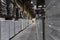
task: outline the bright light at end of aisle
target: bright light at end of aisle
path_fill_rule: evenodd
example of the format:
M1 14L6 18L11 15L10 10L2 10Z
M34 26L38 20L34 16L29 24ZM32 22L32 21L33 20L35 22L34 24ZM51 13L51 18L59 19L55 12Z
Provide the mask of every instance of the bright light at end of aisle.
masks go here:
M33 22L35 23L36 19L37 18L33 18L32 21Z

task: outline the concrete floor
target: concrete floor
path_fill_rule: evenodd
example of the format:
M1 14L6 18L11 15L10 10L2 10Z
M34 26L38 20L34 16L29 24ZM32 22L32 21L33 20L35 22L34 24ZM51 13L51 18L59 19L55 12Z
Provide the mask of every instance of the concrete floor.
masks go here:
M22 32L17 35L17 36L12 39L13 40L43 40L43 37L42 32L43 34L42 29L42 23L41 19L39 20L35 20L37 21L32 24L26 29ZM46 33L45 38L47 40L60 40L60 19L58 18L47 18L45 22L45 35ZM1 28L2 32L1 30L2 35L1 33L2 37L1 35L1 40L9 40L9 33L8 35L9 31L8 26L6 22L2 22L1 26L2 26L2 30ZM12 36L14 34L12 30L11 33ZM2 25L4 23L6 25ZM0 21L0 23L1 23L1 22ZM19 28L19 27L18 26L18 28ZM3 28L4 28L4 29L3 30Z
M36 22L31 25L25 30L19 34L14 38L11 40L43 40L43 37L42 32L43 34L42 29L42 24L41 20L37 20ZM58 25L60 22L56 20L52 21L51 19L50 22L47 18L45 22L46 23L45 26L45 32L46 36L45 34L45 40L60 40L60 27L55 25ZM52 27L52 25L53 25L53 26Z
M31 25L25 30L19 34L14 38L11 40L42 40L42 29L41 20L39 21L37 21ZM39 25L39 23L40 23L40 24Z

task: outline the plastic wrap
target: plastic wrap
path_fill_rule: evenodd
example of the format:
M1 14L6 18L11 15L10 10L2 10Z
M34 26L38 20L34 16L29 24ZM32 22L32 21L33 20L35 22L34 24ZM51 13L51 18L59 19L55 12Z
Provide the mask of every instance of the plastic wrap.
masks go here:
M9 23L5 21L1 21L1 40L9 40Z
M46 33L45 31L46 37L45 36L46 40L60 40L60 0L51 0L50 3L48 3L46 10L46 17L47 15L45 22L45 28L46 30L45 29ZM46 0L46 1L47 1L48 0ZM52 2L52 3L51 4L51 2Z

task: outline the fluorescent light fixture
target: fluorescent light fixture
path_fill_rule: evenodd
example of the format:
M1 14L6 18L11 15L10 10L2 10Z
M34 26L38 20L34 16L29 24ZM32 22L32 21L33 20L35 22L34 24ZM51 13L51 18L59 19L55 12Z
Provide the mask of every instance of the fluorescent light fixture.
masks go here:
M37 9L35 4L33 8L33 9Z
M40 7L42 7L42 5L37 6Z
M33 4L33 1L31 1L31 4Z
M4 2L4 0L0 0L3 2Z
M6 4L4 0L1 0L2 2Z
M46 5L43 6L46 7Z

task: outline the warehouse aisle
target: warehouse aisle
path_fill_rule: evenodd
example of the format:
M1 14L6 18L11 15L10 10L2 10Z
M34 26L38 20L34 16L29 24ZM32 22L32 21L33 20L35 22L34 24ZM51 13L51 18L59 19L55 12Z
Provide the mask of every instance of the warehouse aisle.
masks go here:
M12 40L42 40L42 38L38 38L43 36L37 36L42 34L39 34L39 32L38 31L40 31L41 32L41 29L40 30L38 29L40 26L39 26L39 22L38 21L35 22L27 28L28 28L16 36L15 38L13 38ZM36 23L36 22L38 22ZM38 25L38 26L37 26ZM39 26L39 27L38 27Z

